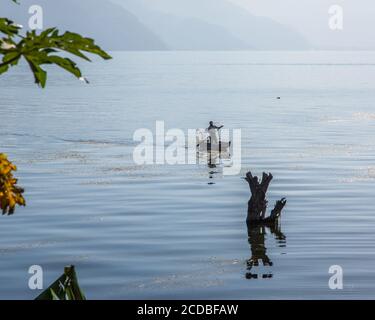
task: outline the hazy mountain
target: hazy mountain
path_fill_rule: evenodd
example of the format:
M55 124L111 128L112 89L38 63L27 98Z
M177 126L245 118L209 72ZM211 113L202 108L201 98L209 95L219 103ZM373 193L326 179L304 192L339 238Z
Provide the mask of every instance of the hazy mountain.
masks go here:
M166 13L151 9L139 0L121 0L117 2L125 6L126 9L132 12L146 25L151 29L166 43L169 48L176 50L232 50L251 49L252 47L233 35L222 26L209 23L197 18L180 16Z
M248 11L226 0L56 0L22 0L20 6L14 4L9 0L0 0L0 10L2 16L11 16L18 22L26 26L29 18L28 8L33 4L38 4L42 6L44 11L44 27L57 26L63 30L76 31L96 39L101 46L108 50L161 50L165 49L178 50L230 50L253 49L265 50L270 49L305 49L309 47L306 41L300 34L289 28L268 18L254 16Z
M22 0L20 5L15 5L9 0L0 0L0 16L12 17L17 22L27 27L30 16L28 10L31 5L38 4L43 8L44 23L44 27L58 26L60 30L66 30L78 32L86 36L93 37L104 48L108 50L162 50L167 48L162 40L143 24L131 13L122 7L107 0Z
M192 40L209 46L213 40L215 49L239 49L243 48L268 49L306 49L310 46L303 36L288 26L276 22L268 18L255 16L243 8L226 0L111 0L122 5L139 17L142 22L146 24L157 34L173 48L177 45L179 47L185 40L185 46L193 45Z

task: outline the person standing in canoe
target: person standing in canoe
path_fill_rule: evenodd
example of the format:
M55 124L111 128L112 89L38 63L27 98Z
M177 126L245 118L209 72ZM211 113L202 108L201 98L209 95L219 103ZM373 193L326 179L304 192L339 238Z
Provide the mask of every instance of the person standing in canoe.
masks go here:
M211 144L218 145L219 143L219 139L218 132L221 128L225 127L223 126L217 127L219 126L214 125L213 121L211 121L209 122L209 126L207 129L208 133L210 138Z

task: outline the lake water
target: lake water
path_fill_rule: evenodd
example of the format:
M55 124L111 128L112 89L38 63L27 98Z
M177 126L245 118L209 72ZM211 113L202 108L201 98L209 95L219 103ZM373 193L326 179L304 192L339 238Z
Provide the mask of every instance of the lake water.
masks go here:
M375 105L375 53L370 52L132 52L114 54L115 60L82 65L91 85L86 85L55 69L50 73L47 90L36 89L28 69L21 67L0 78L0 150L18 165L19 182L26 190L27 208L18 208L14 216L0 218L0 299L34 299L40 292L28 289L28 267L41 264L44 271L44 285L48 285L61 274L65 265L76 265L81 286L89 299L179 298L232 299L303 299L374 298L375 290ZM139 128L155 129L155 120L163 120L167 129L176 128L187 129L207 126L209 119L225 124L226 128L242 129L242 173L235 176L222 176L220 167L214 170L204 165L136 165L132 159L134 131ZM269 189L270 204L285 196L289 201L281 217L280 230L250 230L250 240L245 222L249 189L242 177L249 170L258 175L263 171L272 172L275 178ZM328 285L330 265L340 265L344 272L344 290L331 290ZM249 271L247 263L252 255L251 246L263 259L272 261L272 266L255 266Z

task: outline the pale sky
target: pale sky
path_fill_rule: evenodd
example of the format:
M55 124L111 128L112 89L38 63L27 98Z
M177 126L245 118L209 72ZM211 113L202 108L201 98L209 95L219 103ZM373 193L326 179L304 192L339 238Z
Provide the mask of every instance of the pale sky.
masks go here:
M332 48L361 49L375 49L375 37L373 36L375 28L375 0L225 0L241 6L253 14L270 18L285 25L289 25L300 33L312 44L316 47ZM328 12L330 7L334 5L341 5L344 11L344 29L340 31L333 31L329 28L328 23L330 16ZM167 0L147 0L153 3L154 8L158 6L158 1L164 2ZM129 0L112 0L118 3L124 3ZM179 1L184 2L187 0L173 0L175 7ZM163 10L168 12L168 8L164 5ZM200 9L198 5L196 9L199 13Z
M370 49L375 50L375 39L374 35L375 25L375 0L99 0L104 2L109 1L124 5L127 10L134 3L138 6L142 3L139 15L145 11L161 11L177 17L186 15L198 17L202 22L220 26L242 41L244 36L250 38L263 35L260 29L255 36L242 26L255 17L243 15L243 11L232 7L227 2L237 4L254 15L266 17L285 25L289 26L303 36L312 47L318 49ZM343 10L343 30L333 30L329 28L329 21L331 17L329 13L329 8L335 5L340 5ZM156 25L146 26L157 34L160 27L159 20ZM173 35L174 29L169 24L169 36ZM229 29L227 21L232 25L236 24L236 28ZM177 30L174 38L179 37L183 38ZM270 22L280 30L284 27ZM195 32L195 37L199 37L200 32ZM55 0L55 3L64 3L63 1ZM146 17L146 23L152 19ZM279 37L273 36L277 42ZM69 21L69 16L63 18ZM42 0L35 0L36 4ZM267 36L267 29L263 33ZM280 41L287 41L285 37ZM77 4L82 2L75 0ZM91 3L88 0L84 3Z
M323 45L327 45L337 43L348 47L365 46L370 46L374 47L374 42L373 38L375 26L375 0L228 0L248 9L252 13L257 15L269 17L279 22L290 25L296 29L312 42ZM333 5L341 5L344 11L344 29L341 31L333 31L328 28L328 23L329 17L328 10Z

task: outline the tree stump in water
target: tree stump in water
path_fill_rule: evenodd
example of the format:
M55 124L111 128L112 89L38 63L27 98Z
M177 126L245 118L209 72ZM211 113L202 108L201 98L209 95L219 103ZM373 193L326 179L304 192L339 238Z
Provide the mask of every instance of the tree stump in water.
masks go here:
M286 203L286 199L284 198L276 202L274 209L271 212L270 216L266 217L266 213L267 207L268 202L266 198L266 194L271 181L272 181L273 177L271 173L267 174L263 173L262 179L260 182L257 176L253 176L251 172L247 172L245 180L248 182L250 189L251 193L251 197L248 203L248 212L246 222L249 223L266 223L275 222L279 218L284 207Z

